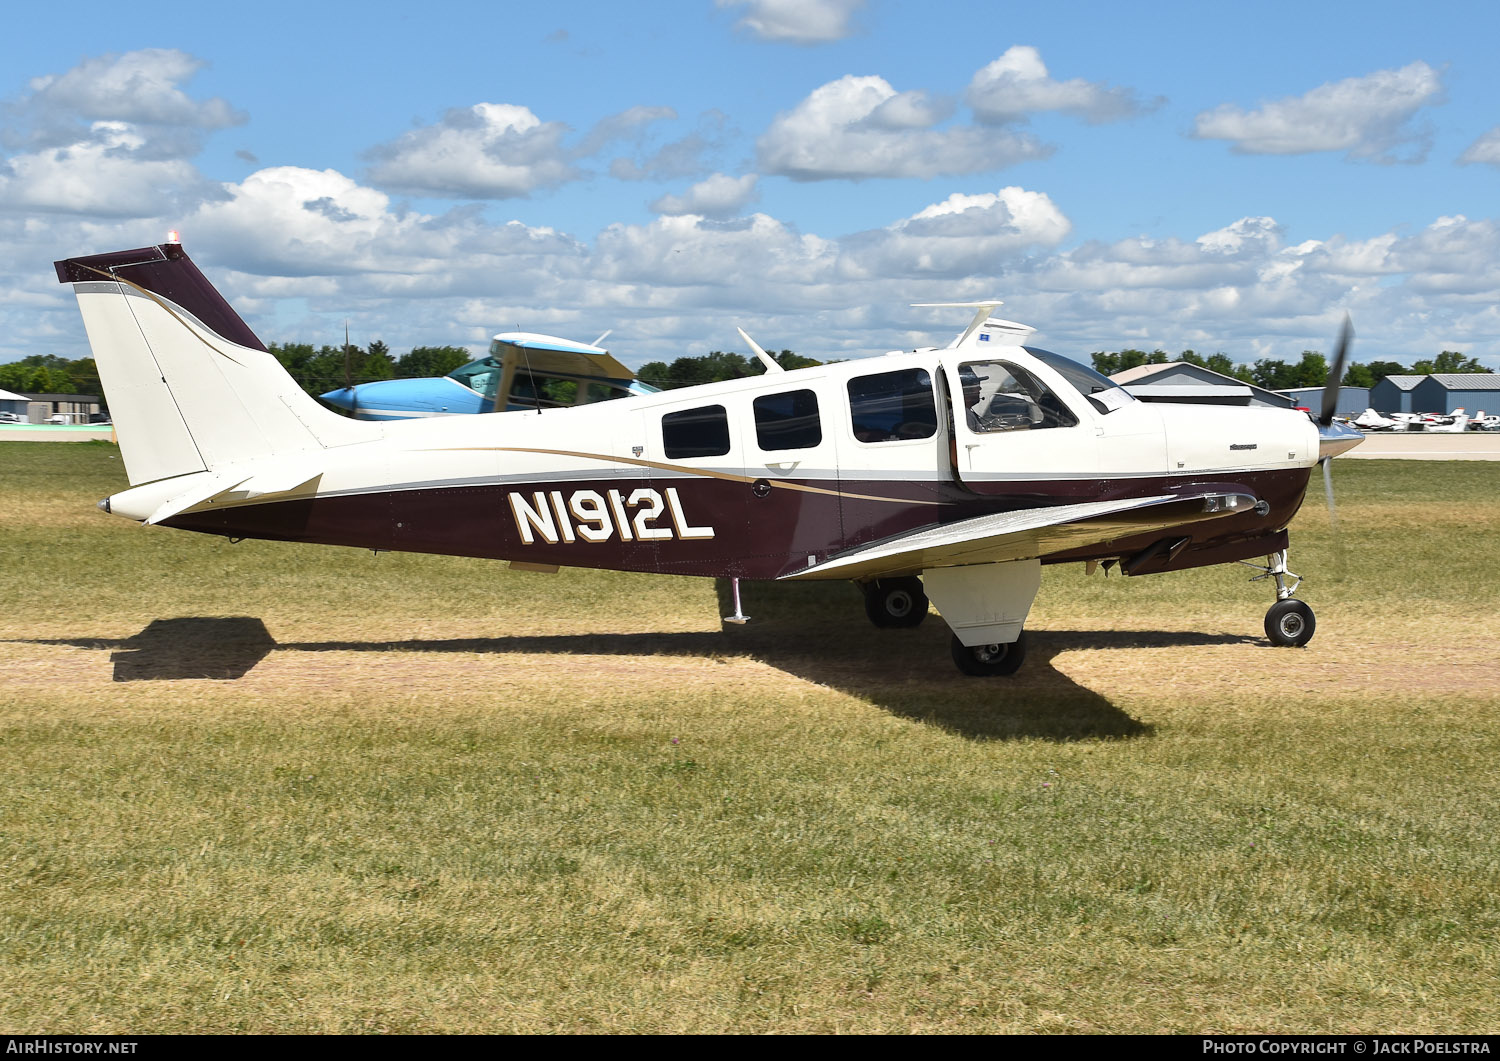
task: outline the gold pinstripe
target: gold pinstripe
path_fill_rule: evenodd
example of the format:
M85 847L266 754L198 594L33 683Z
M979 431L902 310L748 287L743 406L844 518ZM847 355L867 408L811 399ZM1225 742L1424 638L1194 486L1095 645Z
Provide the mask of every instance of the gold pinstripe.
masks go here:
M208 342L205 338L175 311L171 303L138 284L114 273L74 261L69 264L95 273L109 281L123 284L146 296L158 305L197 339L214 352L238 365L242 364L237 359Z

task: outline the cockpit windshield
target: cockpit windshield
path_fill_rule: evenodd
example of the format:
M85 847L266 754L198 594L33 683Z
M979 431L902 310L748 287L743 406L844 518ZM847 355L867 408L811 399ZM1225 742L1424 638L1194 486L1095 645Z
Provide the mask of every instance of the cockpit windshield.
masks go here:
M1098 412L1106 414L1137 400L1118 384L1092 368L1073 360L1040 348L1025 347L1026 352L1037 358L1060 375L1083 395Z
M501 363L495 357L486 357L467 364L449 373L448 377L475 391L487 399L493 399L498 386L501 372Z

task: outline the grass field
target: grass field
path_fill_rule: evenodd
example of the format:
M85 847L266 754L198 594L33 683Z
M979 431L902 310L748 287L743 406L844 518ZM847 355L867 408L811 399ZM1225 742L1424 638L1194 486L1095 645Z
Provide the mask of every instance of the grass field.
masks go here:
M1271 649L1259 629L1273 593L1238 566L1128 580L1048 568L1030 624L1031 656L1015 680L975 680L956 673L937 617L915 631L874 630L851 586L745 586L750 626L724 628L714 582L580 571L536 576L488 562L218 539L133 525L93 509L124 477L112 445L0 444L6 507L0 515L0 1027L29 1032L693 1031L862 1032L1500 1031L1500 662L1500 464L1359 461L1336 467L1346 557L1336 556L1320 500L1294 523L1291 559L1320 625L1307 649Z

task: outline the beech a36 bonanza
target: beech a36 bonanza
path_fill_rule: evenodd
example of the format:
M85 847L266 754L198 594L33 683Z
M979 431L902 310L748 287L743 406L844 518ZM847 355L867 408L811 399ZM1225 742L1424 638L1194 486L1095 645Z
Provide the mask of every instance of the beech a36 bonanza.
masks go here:
M761 376L571 408L381 422L351 420L323 408L299 388L174 241L163 245L59 261L59 281L73 284L109 402L131 487L101 502L102 509L136 521L222 535L502 559L532 570L571 566L730 578L739 622L739 579L846 579L864 588L868 617L880 626L916 626L927 614L929 597L953 632L953 660L968 675L1012 674L1025 656L1023 626L1046 564L1075 561L1140 575L1257 558L1277 592L1264 626L1273 643L1301 646L1313 635L1314 618L1286 567L1287 531L1316 465L1360 442L1360 434L1331 421L1349 338L1346 321L1319 421L1293 409L1145 404L1090 368L1022 343L1031 329L989 316L999 302L970 303L974 320L949 346L784 372L751 341L768 370Z

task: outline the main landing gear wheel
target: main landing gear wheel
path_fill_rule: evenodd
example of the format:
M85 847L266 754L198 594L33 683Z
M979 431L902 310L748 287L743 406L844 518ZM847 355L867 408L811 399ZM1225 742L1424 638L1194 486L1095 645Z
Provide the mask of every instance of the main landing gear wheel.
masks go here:
M874 581L864 587L866 614L875 626L885 628L916 627L926 618L928 611L928 600L920 579L914 576Z
M1017 640L1009 644L991 644L966 647L956 635L951 640L952 657L959 670L967 675L979 677L1008 676L1015 674L1024 661L1026 650L1025 632L1023 630Z
M1273 645L1285 647L1300 647L1308 643L1314 634L1316 626L1315 617L1312 608L1301 600L1290 598L1278 601L1266 613L1264 629Z

